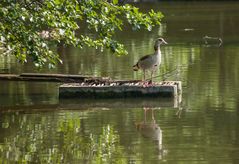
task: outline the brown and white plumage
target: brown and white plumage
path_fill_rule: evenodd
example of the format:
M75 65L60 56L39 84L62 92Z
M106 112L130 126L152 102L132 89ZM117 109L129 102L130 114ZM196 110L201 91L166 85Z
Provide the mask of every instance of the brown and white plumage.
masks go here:
M161 63L161 56L160 45L163 44L167 44L167 43L163 38L159 38L155 41L154 48L155 52L152 54L141 57L138 61L133 67L134 72L135 71L139 71L137 70L142 69L143 71L144 77L144 81L145 79L145 72L146 70L150 70L151 72L151 80L152 82L153 73L156 69Z

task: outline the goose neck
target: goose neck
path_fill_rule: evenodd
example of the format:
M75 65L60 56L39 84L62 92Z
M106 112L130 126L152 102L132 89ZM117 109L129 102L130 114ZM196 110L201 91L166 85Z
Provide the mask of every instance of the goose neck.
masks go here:
M160 55L161 53L161 52L160 48L159 48L155 50L155 54Z

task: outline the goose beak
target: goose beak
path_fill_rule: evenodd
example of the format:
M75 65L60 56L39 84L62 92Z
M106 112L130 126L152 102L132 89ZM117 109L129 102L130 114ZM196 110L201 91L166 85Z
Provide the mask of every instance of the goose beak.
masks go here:
M162 43L167 44L169 44L164 40L163 39Z

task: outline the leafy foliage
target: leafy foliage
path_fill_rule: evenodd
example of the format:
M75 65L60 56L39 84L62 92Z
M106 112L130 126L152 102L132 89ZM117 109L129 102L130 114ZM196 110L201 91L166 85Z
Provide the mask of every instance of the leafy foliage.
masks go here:
M155 12L152 10L147 13L141 13L138 8L128 4L124 5L119 5L117 0L113 0L109 2L105 0L47 0L17 0L2 0L0 3L0 45L5 52L5 54L14 54L20 62L24 63L31 59L35 64L35 65L40 67L47 63L51 67L55 65L57 61L61 61L57 53L53 51L55 46L58 44L72 45L78 47L89 46L103 49L105 47L110 49L114 53L119 54L117 55L127 54L127 52L122 44L114 40L114 35L117 30L123 30L124 23L127 22L136 30L142 28L150 31L154 25L160 25L160 21L163 16L160 12ZM79 33L81 23L86 23L88 30L92 31L94 35Z

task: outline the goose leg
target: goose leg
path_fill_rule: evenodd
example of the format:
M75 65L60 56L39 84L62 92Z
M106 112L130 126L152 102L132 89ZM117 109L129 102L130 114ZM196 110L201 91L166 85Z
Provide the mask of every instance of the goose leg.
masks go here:
M146 80L146 72L147 71L143 70L143 86L147 87L148 86L148 82Z
M152 70L151 73L151 84L152 82L154 70Z
M143 70L143 81L145 81L145 70Z

